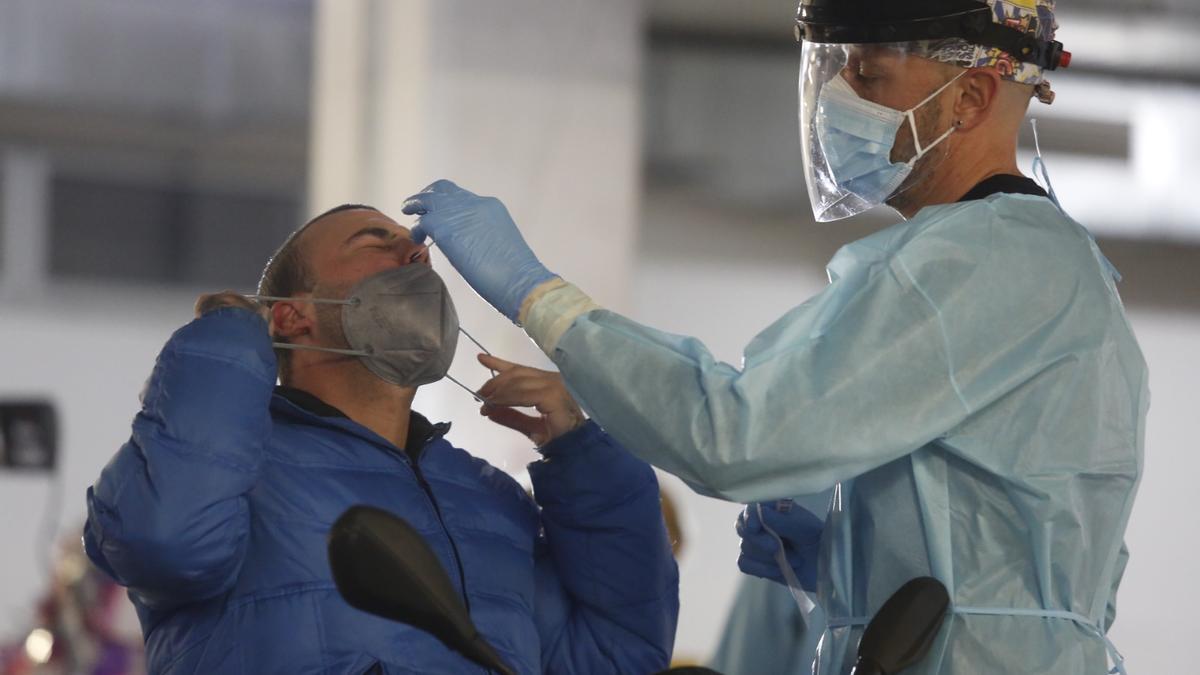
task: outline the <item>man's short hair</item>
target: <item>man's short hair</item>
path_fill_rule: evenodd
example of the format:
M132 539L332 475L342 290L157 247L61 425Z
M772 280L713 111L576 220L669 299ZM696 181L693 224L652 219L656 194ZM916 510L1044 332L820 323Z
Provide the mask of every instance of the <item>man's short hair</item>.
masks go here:
M329 209L314 217L288 236L267 262L258 285L258 294L262 296L281 297L289 297L312 289L316 282L312 274L307 255L300 243L302 236L310 226L328 216L349 210L367 210L379 212L376 208L365 204L347 203ZM287 349L275 349L281 378L286 375L290 355Z

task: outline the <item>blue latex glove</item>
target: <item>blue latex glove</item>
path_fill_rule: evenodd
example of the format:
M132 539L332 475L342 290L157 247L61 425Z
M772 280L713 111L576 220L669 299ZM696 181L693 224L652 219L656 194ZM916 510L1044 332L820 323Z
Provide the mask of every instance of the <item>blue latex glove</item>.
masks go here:
M413 241L421 244L429 236L473 289L496 309L515 322L523 302L534 288L556 276L544 267L526 243L504 205L497 198L480 196L459 187L449 180L439 180L404 202L402 209L403 214L420 216L412 232Z
M758 505L750 504L738 518L736 529L742 540L738 564L740 570L747 574L764 578L786 585L786 581L775 559L775 554L779 547L777 540L764 528L764 522L782 538L787 559L803 589L812 592L816 589L819 542L824 525L824 521L798 505L792 504L787 511L780 511L777 507L777 502L762 503L762 519L760 519Z

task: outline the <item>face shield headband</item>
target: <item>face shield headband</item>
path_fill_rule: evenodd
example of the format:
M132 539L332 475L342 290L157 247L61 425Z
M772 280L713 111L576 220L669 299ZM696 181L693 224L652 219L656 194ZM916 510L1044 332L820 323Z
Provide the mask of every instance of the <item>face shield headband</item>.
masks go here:
M1002 50L1018 60L1049 70L1069 67L1072 53L1064 50L1061 42L1054 40L1040 40L1037 36L994 21L992 10L985 1L957 0L926 2L924 9L919 2L905 3L903 9L873 10L868 3L861 6L842 0L817 0L801 3L796 20L796 40L808 43L835 44L869 44L935 41L957 38L973 44ZM888 2L884 5L897 5L901 3Z

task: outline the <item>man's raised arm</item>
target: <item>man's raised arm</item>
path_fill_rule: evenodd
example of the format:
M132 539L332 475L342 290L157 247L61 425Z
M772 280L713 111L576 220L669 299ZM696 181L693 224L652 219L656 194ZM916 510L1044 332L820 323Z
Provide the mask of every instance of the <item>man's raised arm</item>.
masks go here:
M249 514L244 496L256 481L271 423L268 405L277 374L266 323L243 302L208 298L197 304L198 318L176 332L162 350L142 398L142 408L134 420L131 439L113 457L87 495L88 515L83 541L90 558L134 594L147 607L158 611L210 598L231 589L241 565L249 534Z

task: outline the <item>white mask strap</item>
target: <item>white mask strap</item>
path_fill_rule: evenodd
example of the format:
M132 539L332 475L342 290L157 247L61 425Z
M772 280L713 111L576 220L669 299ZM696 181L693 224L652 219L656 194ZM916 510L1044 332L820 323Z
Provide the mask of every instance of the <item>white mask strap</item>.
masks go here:
M256 301L270 301L274 302L283 301L317 304L327 304L357 306L361 301L356 297L343 300L339 299L284 297L253 294L245 294L245 298ZM331 348L307 345L273 342L273 347L281 349L317 351L349 356L368 357L372 354L367 351Z
M939 88L915 106L904 112L913 135L914 143L917 153L907 164L912 166L931 149L943 141L956 131L957 127L952 125L949 129L930 144L922 146L915 118L915 111L934 99L952 84L965 75L968 71L964 70Z
M312 345L301 345L286 343L273 342L272 346L279 349L316 351L356 357L369 357L373 355L371 351L360 350L331 348Z
M960 73L940 87L916 105L905 112L911 112L920 108L935 98L947 88L967 73L967 70L962 70Z
M372 356L372 352L368 351L331 348L307 345L298 345L287 343L272 342L273 347L282 349L315 351L355 357L368 357ZM489 402L480 396L475 392L455 378L447 373L444 377L461 388L474 398L477 402L484 403Z
M460 325L458 330L480 349L489 356L493 356L491 352L486 348ZM489 368L489 370L494 377L497 373L493 370Z

